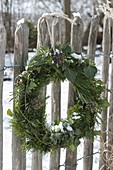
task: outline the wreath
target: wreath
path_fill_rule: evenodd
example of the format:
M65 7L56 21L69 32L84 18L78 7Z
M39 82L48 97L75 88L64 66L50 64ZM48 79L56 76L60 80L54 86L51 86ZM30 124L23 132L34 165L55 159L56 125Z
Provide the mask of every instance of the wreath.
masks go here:
M94 78L97 73L97 69L93 62L92 62L87 59L83 59L72 51L69 45L56 45L55 49L49 48L43 46L38 49L36 54L30 61L25 70L21 74L16 77L15 84L14 99L15 105L13 114L9 108L8 113L12 117L11 121L11 125L12 129L16 135L20 137L23 142L22 148L25 150L39 150L44 153L50 152L59 148L68 148L74 150L80 143L80 139L85 137L91 139L93 139L95 135L99 135L99 131L95 130L95 123L98 122L98 114L101 113L102 109L108 106L108 102L103 98L101 94L105 89L102 81ZM41 93L42 89L51 82L56 82L68 80L72 85L74 91L76 95L75 101L75 105L69 108L67 112L67 119L56 120L49 125L46 119L46 115L45 111L46 107L46 99L49 97L42 96Z

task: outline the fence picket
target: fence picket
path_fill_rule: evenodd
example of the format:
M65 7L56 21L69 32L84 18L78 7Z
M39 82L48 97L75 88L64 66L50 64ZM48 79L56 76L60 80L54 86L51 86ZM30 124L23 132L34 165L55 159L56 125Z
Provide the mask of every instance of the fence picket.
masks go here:
M76 24L75 26L72 22L71 27L71 38L70 42L72 50L73 50L78 53L82 52L81 51L82 46L83 32L83 22L81 18L79 17L75 17L74 21ZM76 163L77 159L77 150L74 152L70 151L72 150L67 149L66 152L65 170L76 170L77 162ZM70 83L69 84L68 102L68 107L69 107L73 106L75 102L76 94L74 94L74 91Z
M113 169L113 159L112 155L113 141L113 135L112 137L113 129L113 56L111 59L111 71L110 84L111 82L110 87L111 92L110 95L110 105L109 110L108 125L108 158L107 156L108 165L110 169L111 170ZM113 21L111 20L112 37L112 45L111 43L112 47L111 48L113 54L113 25L112 27Z
M38 20L37 29L37 48L38 48L42 45L48 45L49 47L50 43L50 37L48 27L48 22L47 21L49 20L44 19L40 19Z
M92 19L90 29L88 41L88 47L87 54L89 59L94 60L95 54L96 45L97 35L99 24L100 17L96 15L92 17Z
M61 115L61 82L57 82L59 83L52 83L51 90L51 107L52 105L51 110L51 121L52 121L60 119ZM54 18L52 22L52 46L54 50L54 46L58 41L59 43L59 34L61 30L59 30L59 19ZM59 147L55 154L52 154L50 157L50 170L54 170L58 168L60 164L60 149Z
M50 44L50 38L48 28L47 23L45 19L43 19L40 21L39 19L37 27L38 28L37 33L38 31L37 42L37 47L38 49L41 45L45 46L43 45L49 46ZM39 150L38 152L36 151L32 153L32 170L42 170L42 152L41 154ZM44 87L41 92L42 97L43 96L46 96L46 87Z
M1 23L0 25L0 170L4 169L3 168L3 86L4 70L4 59L5 55L6 41L6 32L4 27Z
M95 56L96 45L97 35L98 28L99 24L99 17L97 16L93 16L91 23L89 35L88 44L87 56L90 60L94 60ZM84 139L84 148L83 155L84 153L83 165L83 169L86 170L92 170L93 162L93 142L87 139Z
M102 76L102 79L104 83L106 88L108 88L108 84L109 72L109 60L110 62L109 56L110 52L111 36L111 32L110 19L106 17L104 19L103 39L103 43L102 46L104 55L103 58ZM102 121L101 126L101 130L102 134L100 144L100 151L101 151L99 163L99 167L100 169L104 165L103 170L106 170L106 151L105 153L106 147L106 138L107 122L107 117L108 109L103 109L101 117ZM108 98L108 92L106 89L106 91L103 95L107 100Z
M20 23L17 27L15 33L15 39L14 56L14 80L16 76L24 70L24 61L27 60L28 50L28 41L29 31L27 26L26 23ZM15 136L15 134L12 134L12 170L26 170L26 153L24 152L22 152L21 147L22 141L18 138L20 137Z

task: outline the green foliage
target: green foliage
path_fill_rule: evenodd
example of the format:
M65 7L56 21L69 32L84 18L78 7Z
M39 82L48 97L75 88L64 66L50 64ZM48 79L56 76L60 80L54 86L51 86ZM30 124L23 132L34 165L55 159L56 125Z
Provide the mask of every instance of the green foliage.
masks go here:
M13 115L13 114L11 110L9 108L7 111L7 116L8 114L11 118Z
M24 143L22 147L25 150L39 150L44 153L53 151L60 147L63 148L69 148L73 151L80 143L80 139L86 137L93 140L94 136L100 133L94 129L95 123L97 120L98 114L101 113L102 109L109 106L108 102L102 98L102 93L105 89L102 80L96 80L95 76L97 72L95 65L88 60L82 60L75 58L71 55L72 53L70 46L60 46L56 46L57 50L50 49L46 47L42 47L38 49L37 53L30 61L25 71L16 78L15 83L15 93L14 91L15 107L13 115L9 109L7 114L13 116L11 123L12 129L15 133L18 136L22 139ZM68 114L67 119L57 120L48 125L46 121L46 115L45 111L46 105L46 97L41 95L42 88L52 82L64 81L66 79L70 81L73 87L74 91L76 95L75 105L69 108L67 114Z
M33 22L32 24L29 20L27 23L29 30L29 48L33 48L31 49L36 48L37 38L37 28L34 24L33 26Z
M97 68L94 66L90 65L84 68L84 73L87 77L92 78L94 77L97 72Z

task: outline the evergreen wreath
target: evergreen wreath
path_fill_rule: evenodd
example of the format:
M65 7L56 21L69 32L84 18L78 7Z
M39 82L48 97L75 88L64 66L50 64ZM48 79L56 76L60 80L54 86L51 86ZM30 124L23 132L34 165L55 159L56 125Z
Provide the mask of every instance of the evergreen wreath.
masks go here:
M11 121L11 125L12 129L16 135L20 137L23 142L22 146L24 150L39 150L44 153L50 152L55 150L59 148L68 148L74 150L80 143L80 139L85 137L91 139L93 139L96 134L97 136L99 132L95 130L94 126L96 122L98 122L97 118L99 113L101 113L102 109L109 106L107 101L103 98L101 94L105 89L102 81L94 78L97 72L97 69L93 62L92 62L87 59L80 59L74 54L69 45L56 45L55 50L43 46L38 49L36 54L30 61L25 70L21 74L16 77L15 84L14 98L15 104L14 112L13 114L9 108L7 113L12 117ZM46 101L47 97L41 95L41 92L44 86L48 85L51 82L56 82L63 81L68 80L72 84L75 94L76 94L75 105L69 108L67 112L67 119L56 120L49 125L47 122L45 110L46 106Z

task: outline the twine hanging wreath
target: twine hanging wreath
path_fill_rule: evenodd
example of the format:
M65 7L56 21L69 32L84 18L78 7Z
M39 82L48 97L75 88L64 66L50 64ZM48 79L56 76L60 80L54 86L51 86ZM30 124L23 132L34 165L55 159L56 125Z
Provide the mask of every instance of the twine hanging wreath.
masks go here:
M50 152L55 150L59 148L69 148L73 150L79 145L80 139L86 137L92 140L95 134L96 136L99 132L94 129L95 122L97 122L97 115L101 112L104 107L108 107L108 102L100 96L104 90L103 84L101 80L96 80L95 76L97 72L97 67L87 59L82 60L82 59L76 57L71 50L70 46L63 46L59 45L55 47L55 50L44 47L39 48L36 55L31 59L25 71L16 78L15 83L15 90L14 95L15 105L14 114L8 109L8 114L12 116L11 125L13 130L15 134L21 138L23 142L22 146L24 150L39 150L44 153ZM45 110L46 106L46 101L47 97L41 95L41 92L44 86L48 85L51 82L56 82L63 81L68 80L72 85L76 95L75 105L69 108L67 112L67 119L56 120L49 125L47 122Z

